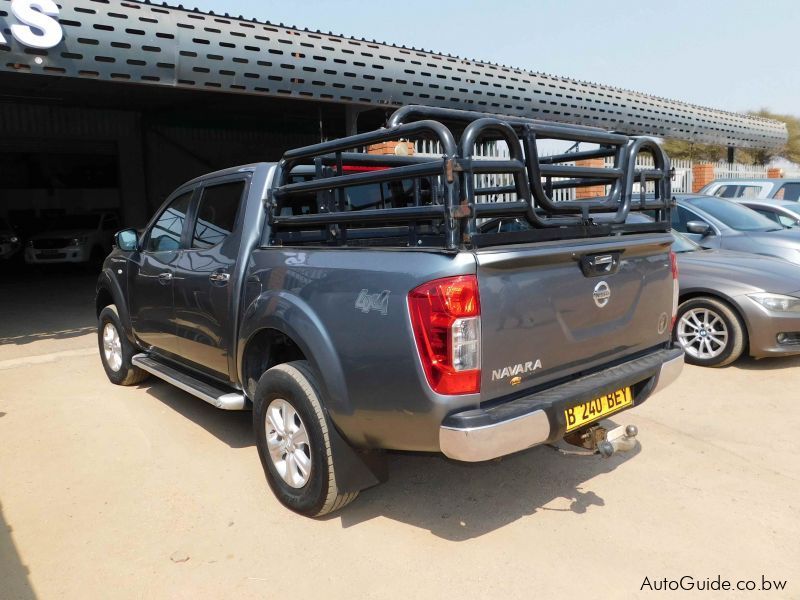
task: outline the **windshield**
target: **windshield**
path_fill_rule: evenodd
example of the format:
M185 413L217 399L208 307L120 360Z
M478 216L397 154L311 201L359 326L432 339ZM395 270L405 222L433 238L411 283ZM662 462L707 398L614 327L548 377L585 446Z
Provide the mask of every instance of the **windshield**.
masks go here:
M711 197L706 198L694 198L689 201L690 205L701 209L717 219L727 226L738 231L775 231L781 229L774 222L750 209L736 203Z
M681 253L692 252L701 249L701 246L700 246L679 232L672 230L672 233L674 241L672 246L672 250L677 253Z
M59 218L50 223L49 230L56 230L79 229L94 230L99 226L100 215L66 215Z

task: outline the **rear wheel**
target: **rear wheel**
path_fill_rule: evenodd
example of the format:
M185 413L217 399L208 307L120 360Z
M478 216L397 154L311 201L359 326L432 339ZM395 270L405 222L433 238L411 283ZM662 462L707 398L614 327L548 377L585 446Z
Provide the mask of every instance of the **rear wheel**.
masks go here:
M98 319L98 340L101 362L110 381L115 384L127 386L139 383L148 377L148 373L132 364L132 359L136 349L126 336L116 308L113 304L102 309Z
M745 347L745 328L737 314L726 304L716 299L708 297L697 297L684 302L679 306L674 336L685 352L687 363L703 366L718 367L730 364L740 357Z
M336 485L335 470L329 432L331 426L323 409L316 377L307 361L294 361L272 367L260 378L255 395L253 413L256 443L269 486L280 502L293 511L312 517L321 516L342 508L357 497L358 492L341 494Z

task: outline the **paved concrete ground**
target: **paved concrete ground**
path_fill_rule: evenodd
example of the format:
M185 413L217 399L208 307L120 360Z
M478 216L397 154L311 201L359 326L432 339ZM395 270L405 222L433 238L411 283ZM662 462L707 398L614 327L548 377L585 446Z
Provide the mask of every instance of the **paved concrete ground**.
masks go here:
M762 594L770 598L800 598L800 468L798 459L800 359L744 361L724 370L688 368L676 386L616 420L640 426L641 451L609 459L564 457L546 446L483 465L458 464L436 456L391 455L389 483L367 491L345 511L316 522L285 511L269 494L252 440L249 413L225 413L154 379L139 387L119 388L108 383L98 360L92 327L92 277L56 277L56 286L41 279L1 285L0 294L0 598L416 598L624 598L653 596L654 592L639 592L644 580L721 577L732 580L789 579L787 591ZM727 592L702 597L738 597Z

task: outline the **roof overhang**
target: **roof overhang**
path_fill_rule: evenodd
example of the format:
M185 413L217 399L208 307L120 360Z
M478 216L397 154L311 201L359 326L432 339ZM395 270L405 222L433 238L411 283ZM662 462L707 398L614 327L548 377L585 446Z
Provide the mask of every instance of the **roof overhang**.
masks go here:
M785 123L698 106L626 90L392 45L153 4L119 0L74 0L59 9L52 0L0 0L0 71L59 77L252 95L390 109L411 103L474 110L601 127L633 135L647 135L740 147L771 148L783 146L788 138ZM53 2L49 16L31 8L31 4L44 5Z

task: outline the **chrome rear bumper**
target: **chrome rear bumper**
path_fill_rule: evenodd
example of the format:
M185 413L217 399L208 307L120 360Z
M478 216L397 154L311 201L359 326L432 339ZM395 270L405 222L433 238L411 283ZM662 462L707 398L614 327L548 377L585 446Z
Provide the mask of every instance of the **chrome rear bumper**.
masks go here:
M440 426L439 440L441 452L452 459L470 462L485 461L559 439L563 436L565 431L564 410L573 406L626 386L638 386L633 406L639 405L651 395L665 388L679 376L684 364L684 355L680 349L674 348L658 352L552 388L487 409L476 409L449 415Z

